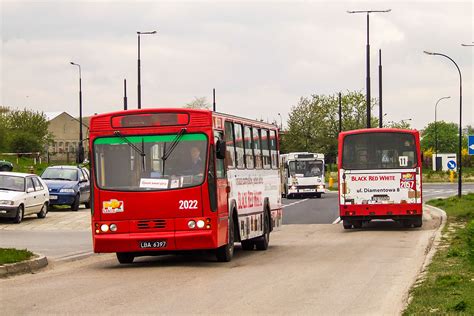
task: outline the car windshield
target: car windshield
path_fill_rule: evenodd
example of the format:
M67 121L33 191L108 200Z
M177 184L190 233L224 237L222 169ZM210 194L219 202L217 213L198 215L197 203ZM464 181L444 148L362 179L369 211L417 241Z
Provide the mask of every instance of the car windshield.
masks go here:
M296 160L298 161L290 161L289 164L289 168L290 176L307 177L312 177L321 176L322 174L322 165L323 165L322 161L302 161Z
M25 185L25 178L16 176L6 175L0 175L0 190L14 191L18 191L22 192L26 189L24 189Z
M398 169L413 168L417 167L415 138L412 134L406 133L393 133L384 132L380 133L365 133L349 135L344 138L342 162L342 168L347 169L361 170L368 169Z
M132 191L163 190L189 187L199 185L204 181L205 165L207 153L207 138L205 134L197 133L190 134L184 133L166 135L126 136L116 132L117 137L110 137L98 138L94 142L95 175L98 186L104 189Z
M76 169L60 168L47 168L43 173L41 177L42 179L49 180L60 180L73 181L77 181L78 179L78 173Z

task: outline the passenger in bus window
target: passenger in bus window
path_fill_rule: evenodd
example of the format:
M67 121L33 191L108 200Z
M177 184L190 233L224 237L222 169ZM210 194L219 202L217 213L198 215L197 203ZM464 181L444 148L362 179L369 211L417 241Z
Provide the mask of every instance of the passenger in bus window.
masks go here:
M193 146L190 150L191 160L191 164L190 171L191 169L193 175L197 175L201 176L203 175L202 170L202 160L200 156L200 151L198 147L197 146Z

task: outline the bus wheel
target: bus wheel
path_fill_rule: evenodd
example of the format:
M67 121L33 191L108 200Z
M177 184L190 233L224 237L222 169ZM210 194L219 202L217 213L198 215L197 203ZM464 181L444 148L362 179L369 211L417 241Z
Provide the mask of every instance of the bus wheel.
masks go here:
M356 229L358 229L362 228L362 221L358 220L353 222L353 227Z
M255 245L254 241L250 240L243 240L242 242L241 240L241 245L243 250L253 250Z
M231 215L229 219L228 238L228 242L227 244L216 249L216 257L219 262L228 262L232 259L234 251L234 228L233 215Z
M264 231L262 236L257 238L255 241L256 249L259 250L267 250L268 248L270 236L270 226L269 221L268 210L265 209L264 214Z
M343 220L343 225L344 229L351 229L352 227L352 223L346 220Z
M134 259L135 255L134 257L133 253L126 253L128 252L123 253L117 252L119 253L116 253L117 258L120 264L129 264L133 263Z
M421 216L417 216L417 218L413 220L413 224L415 228L423 227L422 226L422 216L420 215Z

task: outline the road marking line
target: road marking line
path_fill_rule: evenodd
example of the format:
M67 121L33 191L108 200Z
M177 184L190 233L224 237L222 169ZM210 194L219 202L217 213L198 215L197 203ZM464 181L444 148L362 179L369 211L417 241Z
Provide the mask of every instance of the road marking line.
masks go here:
M341 218L339 217L331 224L337 224L341 222Z
M301 200L285 205L282 206L282 208L283 208L297 204L305 201L309 199L304 199L302 200Z

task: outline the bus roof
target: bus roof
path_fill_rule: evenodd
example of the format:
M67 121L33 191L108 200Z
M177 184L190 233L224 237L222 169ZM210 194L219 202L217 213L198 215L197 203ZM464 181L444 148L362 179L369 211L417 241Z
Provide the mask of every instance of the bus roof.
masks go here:
M358 129L354 130L344 131L339 134L340 136L344 136L353 134L372 133L400 133L419 134L418 130L412 129L408 129L388 128L366 128L364 129Z
M219 117L252 125L260 126L271 129L278 129L278 127L272 124L256 120L236 116L218 112L214 112L210 110L200 109L178 108L148 108L146 109L141 109L125 110L100 114L91 117L90 126L91 131L98 129L102 130L104 129L112 129L110 118L120 116L161 113L177 113L190 114L193 119L188 122L189 125L200 126L212 124L212 117ZM136 126L136 128L140 128L142 126Z

